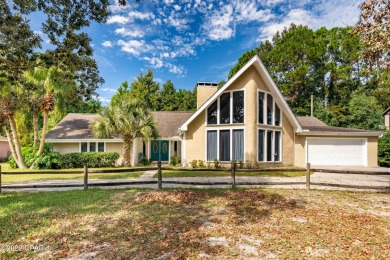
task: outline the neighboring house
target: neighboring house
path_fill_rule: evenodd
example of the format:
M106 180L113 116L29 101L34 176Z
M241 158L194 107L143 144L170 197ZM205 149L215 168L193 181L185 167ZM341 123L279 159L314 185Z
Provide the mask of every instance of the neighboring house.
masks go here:
M153 160L158 160L160 154L162 161L168 162L170 157L175 154L180 157L183 165L188 165L193 160L200 160L212 162L216 159L223 163L228 163L232 160L258 162L263 165L267 164L305 166L308 161L313 165L324 165L377 166L377 138L383 133L357 129L331 127L313 117L296 117L293 113L259 58L255 56L226 83L219 91L215 83L201 83L197 85L197 109L194 113L178 112L152 112L160 133L159 140L144 141L140 140L135 141L133 162L138 162L140 153ZM68 114L48 135L48 142L54 143L54 150L61 152L96 150L99 145L105 151L117 151L121 153L121 139L98 140L93 138L89 125L98 115ZM77 124L81 119L84 123Z
M4 137L0 136L0 160L5 159L9 157L11 152L10 149L8 141L6 137Z
M386 129L390 129L390 107L388 107L382 114L383 117L384 115L384 125Z

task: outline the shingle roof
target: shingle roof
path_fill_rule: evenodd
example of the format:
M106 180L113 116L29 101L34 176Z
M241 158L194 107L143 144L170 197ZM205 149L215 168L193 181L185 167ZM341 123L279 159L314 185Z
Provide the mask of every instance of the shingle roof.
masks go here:
M383 116L389 112L390 111L390 107L388 107L382 114Z
M180 127L193 113L194 112L167 111L156 111L151 113L157 125L157 127L159 134L161 138L173 137L178 135L178 131Z
M8 141L8 139L6 137L0 136L0 141Z
M47 139L97 139L92 135L91 125L94 121L100 117L98 114L68 113L47 135ZM155 120L160 137L165 138L177 136L179 127L194 113L192 112L183 112L161 111L156 112L151 112L151 114Z
M101 117L97 114L72 113L68 113L47 135L47 139L94 139L90 125L97 119Z
M325 123L318 119L314 117L308 116L299 116L301 117L297 117L298 121L301 125L303 130L306 130L314 132L363 132L361 133L368 132L372 132L374 131L351 128L338 127L330 126L326 125Z

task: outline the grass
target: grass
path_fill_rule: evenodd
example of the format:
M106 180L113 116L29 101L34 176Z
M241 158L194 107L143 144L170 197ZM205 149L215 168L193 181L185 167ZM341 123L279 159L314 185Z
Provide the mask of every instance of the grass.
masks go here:
M212 177L227 176L231 176L231 171L194 171L166 170L162 170L163 178L176 177ZM274 177L292 177L305 176L306 172L304 171L289 171L255 171L241 172L237 171L235 176L253 176ZM157 178L157 174L155 174L153 178Z
M390 254L390 194L319 191L291 190L242 189L234 190L215 189L199 190L171 190L155 191L138 189L116 190L91 189L87 191L79 191L0 194L0 252L3 258L84 258L91 256L98 259L115 258L188 258L192 259L205 257L216 258L283 258L294 259L298 258L345 259L386 259ZM10 245L28 245L41 246L41 251L4 251Z
M11 183L47 180L83 180L83 174L40 174L2 174L2 180L3 184ZM89 173L89 179L123 179L136 178L140 176L140 175L144 173L142 170L137 172L105 173L94 174L96 173Z

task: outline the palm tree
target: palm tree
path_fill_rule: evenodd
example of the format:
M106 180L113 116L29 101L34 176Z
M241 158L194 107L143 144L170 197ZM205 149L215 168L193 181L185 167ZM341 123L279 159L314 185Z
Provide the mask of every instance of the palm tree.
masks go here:
M73 88L70 87L74 82L67 80L67 78L61 70L54 66L49 68L45 68L35 67L33 70L27 71L24 74L25 79L29 82L39 87L38 88L37 94L33 96L33 104L38 106L41 112L43 112L43 125L40 143L38 151L37 156L41 155L43 151L46 139L47 129L48 124L49 112L54 111L55 102L55 98L63 96L66 92L71 90ZM34 120L34 145L37 140L36 138L37 124L37 120ZM34 115L34 109L33 112Z
M121 98L116 102L103 110L99 119L93 123L92 127L94 135L98 138L110 138L116 135L122 137L124 141L123 146L123 164L127 166L131 166L131 162L133 146L133 141L137 138L148 139L157 137L157 132L155 123L152 117L146 107L147 107L145 103L136 99L127 99Z

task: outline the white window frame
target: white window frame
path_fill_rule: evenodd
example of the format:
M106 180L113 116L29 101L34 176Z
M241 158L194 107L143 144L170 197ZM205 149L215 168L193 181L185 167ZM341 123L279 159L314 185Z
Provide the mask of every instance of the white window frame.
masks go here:
M275 112L275 107L278 105L275 98L270 92L262 90L258 90L257 92L256 107L257 122L258 126L264 127L277 128L282 128L283 124L282 120L283 116L283 114L282 110L279 105L280 116L280 123L279 125L275 125L275 118L276 113ZM272 108L273 108L272 115L272 123L271 125L267 124L267 103L268 95L271 95L273 99ZM259 118L259 93L264 93L263 108L263 123L260 123Z
M276 162L274 163L279 163L283 162L283 144L282 146L283 140L283 131L280 129L267 128L263 127L258 127L257 130L257 137L256 152L257 150L256 157L256 161L260 163L271 163ZM272 148L272 159L271 161L267 161L267 152L268 154L267 144L268 138L267 131L272 131L274 140L273 139L271 150ZM264 132L263 153L263 161L259 161L259 150L258 146L259 138L259 130L263 130ZM280 136L279 149L280 152L279 161L275 161L274 159L275 151L275 132L280 132Z
M103 143L104 145L104 151L102 152L106 152L106 142L91 142L85 141L87 142L80 142L79 145L79 152L82 152L81 148L81 144L83 143L87 143L87 152L90 152L90 143L95 143L96 147L96 151L94 152L99 152L98 149L98 143Z
M246 97L246 93L245 89L238 89L234 90L231 90L225 91L211 104L207 107L205 115L205 118L206 126L225 126L234 125L232 126L238 125L242 125L246 123L246 111L245 113L246 105L246 101L245 103ZM237 92L239 91L243 91L244 107L244 118L243 123L233 123L233 92ZM229 114L230 112L230 122L227 124L221 124L220 121L220 97L226 93L230 93L229 101L230 103L230 109ZM215 103L214 102L217 102L217 124L208 124L208 110L211 105Z
M210 131L217 131L217 160L222 163L231 163L229 162L234 159L232 159L233 155L233 130L243 130L244 140L244 157L242 161L245 162L245 151L246 141L245 128L241 126L236 126L238 127L228 128L223 128L219 127L217 128L213 127L211 128L207 128L205 132L205 161L208 162L214 162L214 160L212 161L208 161L207 158L207 132ZM222 130L229 130L230 134L230 161L222 161L219 160L220 156L220 147L220 131L224 131Z

